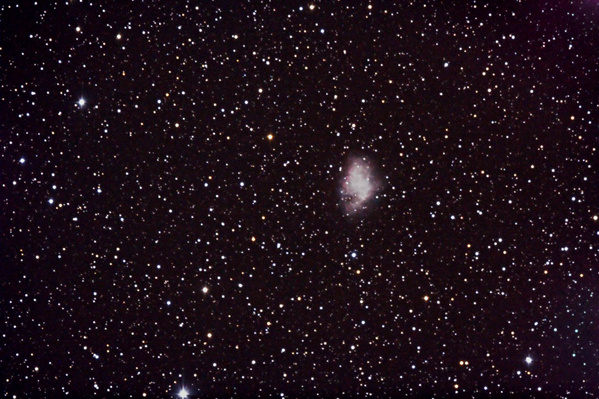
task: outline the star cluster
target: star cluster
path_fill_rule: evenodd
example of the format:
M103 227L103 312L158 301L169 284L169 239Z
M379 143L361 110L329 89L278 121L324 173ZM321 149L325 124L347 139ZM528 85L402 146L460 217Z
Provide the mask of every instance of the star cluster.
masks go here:
M594 1L474 1L336 2L78 1L37 2L8 0L0 5L0 310L0 394L5 397L358 397L547 395L552 396L596 396L599 371L599 199L597 165L599 138L599 10Z

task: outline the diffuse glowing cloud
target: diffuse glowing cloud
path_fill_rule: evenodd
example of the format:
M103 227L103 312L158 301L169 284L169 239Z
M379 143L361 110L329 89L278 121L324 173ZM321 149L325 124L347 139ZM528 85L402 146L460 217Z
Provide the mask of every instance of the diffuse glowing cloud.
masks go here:
M353 215L366 208L368 203L378 188L378 181L376 177L372 166L366 157L351 157L348 162L344 171L345 173L342 179L340 192L341 200L341 205L344 211L348 215Z

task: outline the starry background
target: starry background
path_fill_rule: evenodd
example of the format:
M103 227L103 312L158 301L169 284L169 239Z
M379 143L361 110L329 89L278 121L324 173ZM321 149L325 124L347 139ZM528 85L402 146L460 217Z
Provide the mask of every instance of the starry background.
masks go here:
M596 395L599 391L599 276L597 272L599 243L597 153L599 134L599 10L595 1L586 1L425 2L173 2L9 1L0 6L0 187L0 387L3 396L174 397L184 387L192 397L239 396L305 397L438 395ZM340 202L340 189L351 157L367 158L380 184L364 210L348 217Z

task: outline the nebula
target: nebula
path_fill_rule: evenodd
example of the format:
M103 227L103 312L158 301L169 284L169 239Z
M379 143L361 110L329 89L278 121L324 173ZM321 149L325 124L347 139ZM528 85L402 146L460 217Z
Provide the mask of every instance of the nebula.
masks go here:
M362 210L366 209L370 199L372 198L378 187L377 180L370 162L366 157L352 157L348 160L344 175L342 178L340 193L341 206L346 215L356 215Z

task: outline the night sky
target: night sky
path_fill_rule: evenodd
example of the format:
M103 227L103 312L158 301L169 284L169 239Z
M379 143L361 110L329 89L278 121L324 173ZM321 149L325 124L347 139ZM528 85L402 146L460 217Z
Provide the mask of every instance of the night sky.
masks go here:
M599 394L599 6L595 0L420 2L131 1L12 1L0 5L0 395L4 397L282 397L398 397L422 395L496 397L508 394L579 397Z

